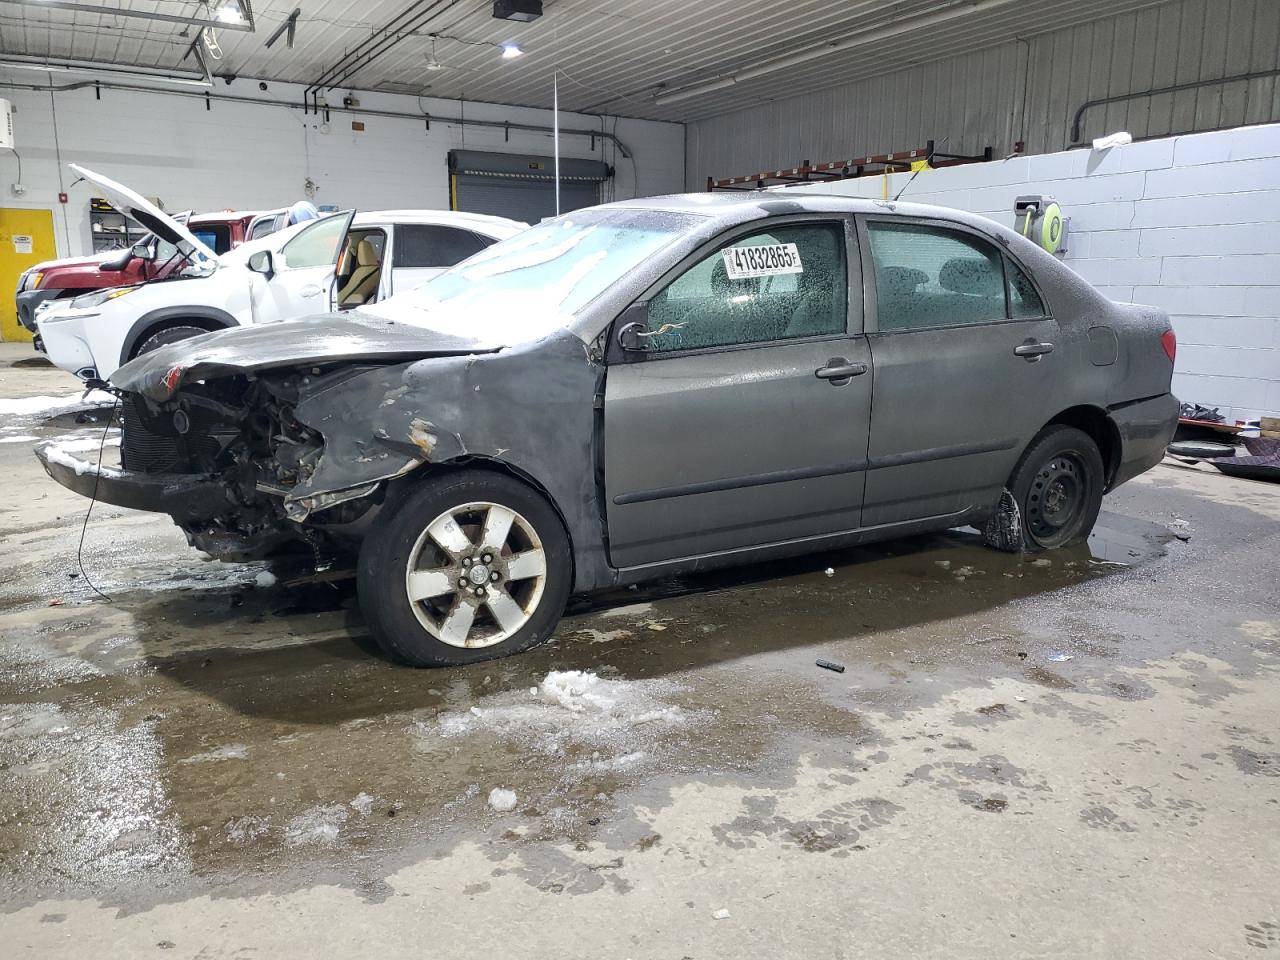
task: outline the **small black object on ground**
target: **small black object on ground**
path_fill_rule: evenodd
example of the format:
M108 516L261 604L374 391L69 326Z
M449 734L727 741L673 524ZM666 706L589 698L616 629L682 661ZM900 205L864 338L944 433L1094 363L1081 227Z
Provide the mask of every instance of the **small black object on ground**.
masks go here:
M820 668L839 673L843 673L846 669L844 665L823 659L818 659L815 664Z

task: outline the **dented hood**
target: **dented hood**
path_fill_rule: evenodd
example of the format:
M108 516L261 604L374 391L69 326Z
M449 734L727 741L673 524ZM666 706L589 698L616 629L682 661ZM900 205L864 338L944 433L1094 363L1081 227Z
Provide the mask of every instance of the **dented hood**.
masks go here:
M500 349L500 344L430 330L352 311L255 326L233 328L170 344L143 355L117 369L110 379L111 386L158 401L167 400L185 382L284 367L322 365L336 362L387 363L431 357L489 353Z

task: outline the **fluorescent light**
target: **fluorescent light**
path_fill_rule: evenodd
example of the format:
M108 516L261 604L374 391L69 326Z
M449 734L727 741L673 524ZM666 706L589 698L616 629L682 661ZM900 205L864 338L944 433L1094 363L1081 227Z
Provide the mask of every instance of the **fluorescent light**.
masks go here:
M659 94L652 100L655 105L674 103L733 86L739 83L785 68L825 57L836 52L891 38L914 29L935 25L1014 2L1014 0L977 0L977 2L953 5L942 10L879 27L858 31L741 68L726 75L686 87Z
M215 15L217 20L224 23L233 24L243 23L245 20L243 13L238 3L234 2L229 2L218 8Z
M519 45L514 42L507 42L500 45L502 59L513 59L523 55L524 52Z

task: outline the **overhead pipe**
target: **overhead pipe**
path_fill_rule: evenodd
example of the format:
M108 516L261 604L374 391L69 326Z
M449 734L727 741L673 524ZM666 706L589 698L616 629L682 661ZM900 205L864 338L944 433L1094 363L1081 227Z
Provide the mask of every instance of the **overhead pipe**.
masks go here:
M304 92L304 98L313 98L323 89L340 86L356 72L368 65L440 13L455 5L459 0L417 0L341 56L337 62L325 70Z
M879 27L863 30L746 66L720 77L657 95L653 100L653 104L660 106L685 100L707 93L732 87L739 83L783 69L829 56L833 53L888 39L911 30L936 25L1015 2L1017 0L976 0L976 2L956 4L943 10Z
M180 90L157 89L140 84L129 84L104 80L83 81L62 85L41 85L16 83L0 79L0 89L10 89L57 93L92 88L194 98L207 102L223 102L298 109L297 104L259 97ZM329 105L328 111L359 115L431 122L555 135L557 129L552 126L504 121L467 118L339 105ZM559 127L559 134L605 140L614 143L624 158L633 159L632 151L616 134L592 128L571 128Z

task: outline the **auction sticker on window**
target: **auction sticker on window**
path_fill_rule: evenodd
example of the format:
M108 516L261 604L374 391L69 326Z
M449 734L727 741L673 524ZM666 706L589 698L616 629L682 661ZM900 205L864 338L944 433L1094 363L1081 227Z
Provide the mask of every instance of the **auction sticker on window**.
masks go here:
M802 262L795 242L754 246L732 247L721 251L729 278L733 280L784 274L803 274Z

